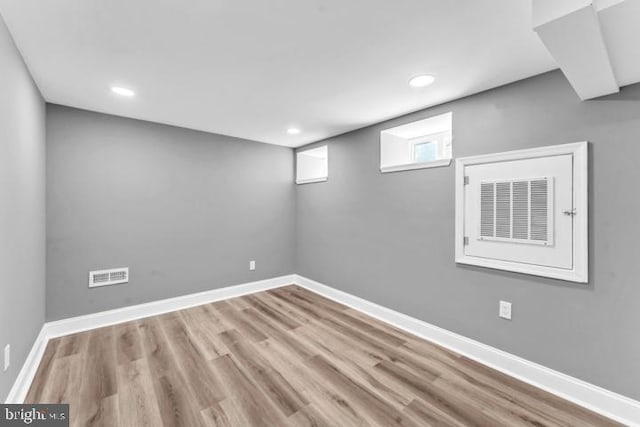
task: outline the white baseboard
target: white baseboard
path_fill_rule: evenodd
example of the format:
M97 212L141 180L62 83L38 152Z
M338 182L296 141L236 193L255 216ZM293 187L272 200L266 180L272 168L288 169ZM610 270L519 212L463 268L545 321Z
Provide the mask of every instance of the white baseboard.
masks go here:
M17 378L6 399L6 403L22 403L34 378L49 339L102 327L130 321L178 310L275 288L295 283L295 275L287 275L274 278L221 288L203 292L100 312L56 321L48 322L44 324Z
M294 283L295 275L287 275L274 278L225 287L197 293L110 310L46 323L48 337L52 338L134 320L170 312L208 303L240 296L283 286Z
M5 403L19 403L23 402L42 358L49 339L70 334L156 315L221 300L232 298L292 284L296 284L309 290L353 308L408 332L449 349L502 372L627 425L640 427L640 402L612 392L556 371L409 316L301 276L295 274L233 286L82 316L45 323L32 348L7 398Z
M629 426L640 426L640 402L610 391L495 348L457 334L401 313L325 285L296 274L295 283L302 287L355 309L429 341L433 342L485 365L598 413Z
M39 366L41 360L44 354L48 340L46 332L46 323L41 329L15 381L6 398L5 403L10 404L23 402Z

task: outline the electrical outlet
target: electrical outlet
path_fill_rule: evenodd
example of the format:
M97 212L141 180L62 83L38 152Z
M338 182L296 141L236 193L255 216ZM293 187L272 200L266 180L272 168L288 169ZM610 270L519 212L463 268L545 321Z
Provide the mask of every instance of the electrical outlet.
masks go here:
M512 312L512 304L509 302L504 301L500 301L499 310L499 316L502 318L506 319L511 320Z
M11 345L7 344L4 349L4 371L7 371L10 365L10 346Z
M256 264L255 260L251 260L249 263L249 270L254 271L256 268Z

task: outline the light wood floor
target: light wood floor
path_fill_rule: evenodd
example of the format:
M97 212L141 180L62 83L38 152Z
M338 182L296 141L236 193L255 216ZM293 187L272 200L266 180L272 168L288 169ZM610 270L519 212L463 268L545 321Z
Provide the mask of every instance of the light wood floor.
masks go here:
M436 426L607 426L615 423L561 399L334 302L295 286L282 288L51 340L27 397L27 403L70 403L71 425L155 426Z

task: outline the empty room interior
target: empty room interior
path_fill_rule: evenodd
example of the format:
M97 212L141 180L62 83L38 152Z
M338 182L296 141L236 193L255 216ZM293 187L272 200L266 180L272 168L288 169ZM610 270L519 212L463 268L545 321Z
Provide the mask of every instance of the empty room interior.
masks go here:
M0 0L0 403L0 426L284 426L640 426L640 250L640 198L640 0L235 0Z

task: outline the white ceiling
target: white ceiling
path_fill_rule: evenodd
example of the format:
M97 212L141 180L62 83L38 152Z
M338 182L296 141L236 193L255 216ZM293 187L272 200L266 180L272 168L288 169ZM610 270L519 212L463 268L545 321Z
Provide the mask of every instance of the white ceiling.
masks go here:
M298 146L387 119L554 69L556 64L531 28L531 0L187 0L0 0L0 10L47 102L289 146ZM419 89L408 87L408 78L421 73L433 74L437 81L430 87ZM136 97L120 98L108 90L114 84L135 89ZM287 135L286 128L294 126L304 130L298 135Z

